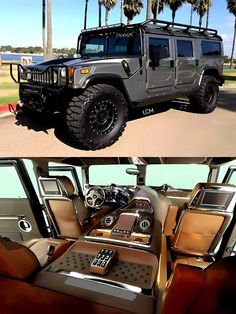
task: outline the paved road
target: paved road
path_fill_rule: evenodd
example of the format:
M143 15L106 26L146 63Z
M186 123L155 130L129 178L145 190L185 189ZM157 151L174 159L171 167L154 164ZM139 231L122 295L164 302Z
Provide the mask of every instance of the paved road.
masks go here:
M74 147L65 137L59 126L54 127L51 122L43 123L34 118L33 120L26 116L20 116L16 119L14 115L0 119L0 156L4 157L9 156L87 156L87 157L94 156L169 156L236 156L236 88L232 89L221 90L219 103L217 108L212 114L198 114L189 112L187 102L183 101L175 102L171 103L171 108L164 106L159 107L159 113L140 119L133 120L128 122L125 132L118 142L108 148L94 152L80 150Z

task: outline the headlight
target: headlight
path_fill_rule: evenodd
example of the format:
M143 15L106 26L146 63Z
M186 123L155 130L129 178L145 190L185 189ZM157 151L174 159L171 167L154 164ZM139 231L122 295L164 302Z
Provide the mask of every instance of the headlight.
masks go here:
M32 75L31 70L27 70L27 76L26 74L27 80L31 80L32 79Z
M58 75L56 71L53 71L53 83L56 84L58 79Z
M67 73L66 70L66 68L62 68L61 70L61 74L60 72L62 78L65 78Z

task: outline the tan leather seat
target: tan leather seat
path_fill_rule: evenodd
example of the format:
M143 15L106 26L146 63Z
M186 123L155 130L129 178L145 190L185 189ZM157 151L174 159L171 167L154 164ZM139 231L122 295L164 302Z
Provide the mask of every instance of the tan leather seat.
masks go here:
M43 267L47 264L53 261L61 255L71 246L72 242L62 239L44 238L40 238L42 239L33 239L26 241L25 240L22 244L33 252L37 258L39 263L41 267Z
M79 196L74 194L74 186L70 179L64 175L60 177L56 177L57 182L61 189L62 195L54 196L44 195L43 200L45 205L49 216L53 224L59 238L77 239L83 234L86 229L85 225L88 221L89 217L88 211L83 201Z
M236 256L231 256L216 262L211 265L204 270L190 266L178 264L175 269L174 273L167 286L162 305L161 314L223 314L231 314L235 313L236 279Z

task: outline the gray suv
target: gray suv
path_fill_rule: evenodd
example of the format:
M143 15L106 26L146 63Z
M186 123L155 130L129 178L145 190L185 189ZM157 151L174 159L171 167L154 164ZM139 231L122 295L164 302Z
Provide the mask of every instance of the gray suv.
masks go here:
M173 100L179 97L185 96L189 98L191 110L203 113L208 113L214 110L218 99L219 85L223 85L223 51L222 38L218 35L216 30L163 21L148 20L142 23L130 25L119 24L83 30L78 39L78 55L68 58L64 57L25 67L18 65L18 79L14 79L20 83L20 106L27 106L39 111L60 112L65 121L68 134L82 149L93 150L100 149L111 145L120 137L125 128L129 113L132 110L149 105L148 110L141 110L144 116L154 112L154 105L161 102Z

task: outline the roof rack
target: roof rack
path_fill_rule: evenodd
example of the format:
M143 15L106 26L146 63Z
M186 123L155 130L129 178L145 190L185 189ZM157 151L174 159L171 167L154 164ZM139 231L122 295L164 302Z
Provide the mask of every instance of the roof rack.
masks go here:
M197 26L192 26L187 24L175 23L174 23L167 21L153 19L149 19L140 24L143 26L144 26L150 23L156 23L153 25L155 25L160 28L163 29L170 31L174 29L173 28L181 30L184 32L191 33L195 31L196 32L200 34L202 34L206 36L210 35L213 36L218 36L218 34L217 30L213 29L205 28ZM164 26L160 26L160 24L162 25Z
M99 27L95 27L82 30L81 32L89 32L103 30L107 29L111 29L121 27L123 27L127 26L123 23L116 23L118 24L113 24Z

